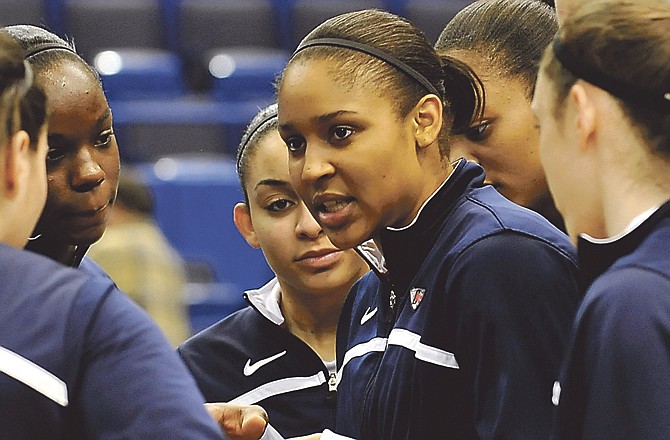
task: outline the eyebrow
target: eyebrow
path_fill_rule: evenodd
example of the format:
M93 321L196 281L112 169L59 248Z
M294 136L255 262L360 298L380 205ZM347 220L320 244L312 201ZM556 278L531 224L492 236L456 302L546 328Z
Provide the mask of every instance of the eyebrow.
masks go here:
M343 115L355 115L359 113L355 111L343 110L339 110L337 111L318 116L314 118L320 124L331 121L331 120ZM283 124L279 124L278 128L281 130L289 130L289 131L294 129L293 125L285 123Z
M257 183L254 188L255 191L260 186L283 187L287 187L290 186L288 182L282 180L274 179L263 179Z
M112 116L111 108L107 107L106 111L96 120L95 125L96 127L100 127L106 119ZM67 139L68 136L59 132L48 132L48 139L53 140Z
M101 125L105 120L111 116L111 108L107 106L107 110L100 116L96 122L96 125Z

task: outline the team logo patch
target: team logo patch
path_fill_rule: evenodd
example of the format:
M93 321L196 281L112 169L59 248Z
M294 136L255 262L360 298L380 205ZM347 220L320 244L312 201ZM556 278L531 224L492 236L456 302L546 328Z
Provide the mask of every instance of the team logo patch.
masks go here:
M425 294L425 289L421 288L412 288L409 293L410 293L410 301L411 307L415 310L417 309L423 298Z

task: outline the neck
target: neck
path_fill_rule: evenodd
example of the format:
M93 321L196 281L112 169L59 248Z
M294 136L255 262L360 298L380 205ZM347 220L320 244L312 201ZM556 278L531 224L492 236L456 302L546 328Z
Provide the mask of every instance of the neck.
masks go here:
M565 233L566 230L565 224L561 215L557 209L553 198L550 193L547 193L546 197L542 198L532 209L537 212L541 215L556 227Z
M312 293L298 294L282 288L280 300L280 305L287 330L305 342L325 361L332 361L335 357L335 338L339 316L347 291L343 289L339 292L334 292L330 294L322 294L316 295Z
M641 161L633 161L636 165L635 170L612 173L610 184L605 186L606 189L603 194L603 214L605 230L609 237L620 233L625 230L635 217L650 209L661 205L670 199L670 182L666 180L670 172L670 164L657 157ZM648 165L646 169L642 164Z
M43 235L38 238L29 241L25 248L29 250L45 256L66 265L70 265L74 257L77 247L76 245L72 245L54 240L50 240L49 237Z

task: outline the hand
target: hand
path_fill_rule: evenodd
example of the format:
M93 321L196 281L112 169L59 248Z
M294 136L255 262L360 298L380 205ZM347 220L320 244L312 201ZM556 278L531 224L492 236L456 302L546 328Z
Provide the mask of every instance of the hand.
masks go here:
M267 414L263 408L257 405L239 405L227 403L206 403L205 407L221 428L229 439L234 440L259 440L263 434L269 419Z

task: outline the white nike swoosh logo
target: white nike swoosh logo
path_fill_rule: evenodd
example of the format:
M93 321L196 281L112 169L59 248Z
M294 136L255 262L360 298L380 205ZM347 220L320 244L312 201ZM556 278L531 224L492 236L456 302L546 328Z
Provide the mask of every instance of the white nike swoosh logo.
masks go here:
M248 359L245 366L244 365L243 373L245 376L249 376L255 373L258 369L279 358L287 353L287 351L284 351L264 359L262 359L252 364L251 363L251 359Z
M366 311L361 318L360 323L362 325L364 324L374 316L377 312L378 308L376 307L372 310L371 311L369 306Z

